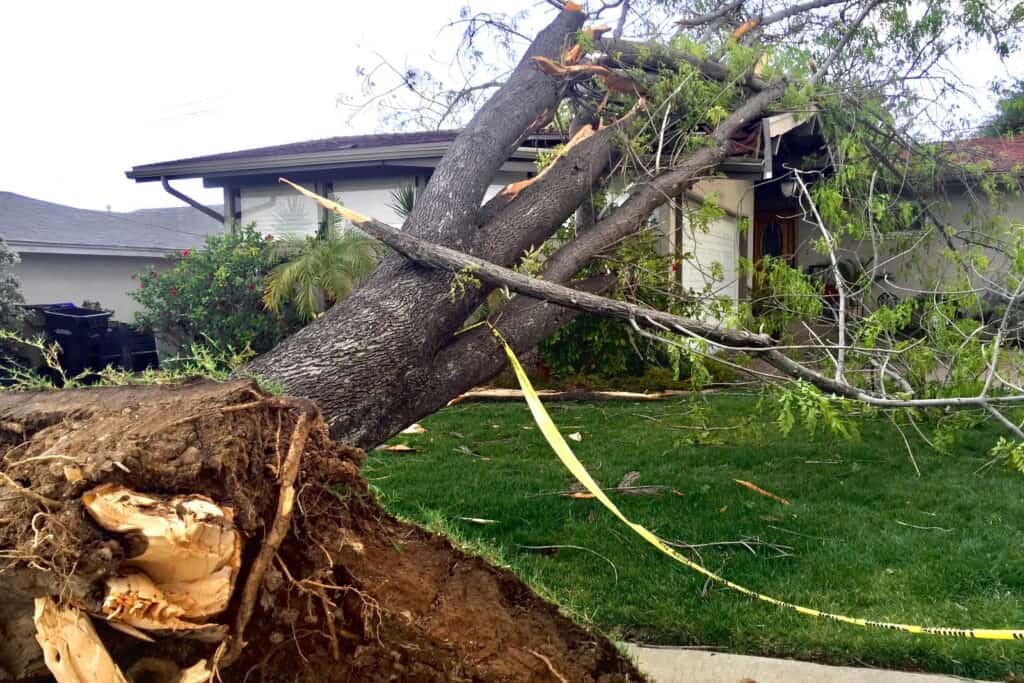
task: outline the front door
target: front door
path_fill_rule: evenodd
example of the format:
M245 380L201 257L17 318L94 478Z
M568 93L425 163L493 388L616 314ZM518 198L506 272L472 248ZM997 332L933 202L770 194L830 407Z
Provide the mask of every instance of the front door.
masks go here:
M796 211L763 211L757 213L754 227L753 242L753 258L755 265L767 256L786 259L791 266L795 266L795 261L797 216L792 215Z

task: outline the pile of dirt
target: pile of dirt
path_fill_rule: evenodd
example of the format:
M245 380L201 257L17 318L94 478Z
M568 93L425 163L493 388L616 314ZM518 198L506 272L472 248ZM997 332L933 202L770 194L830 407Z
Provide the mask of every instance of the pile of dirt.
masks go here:
M120 387L45 393L0 395L0 555L0 588L0 678L23 679L47 675L33 625L33 600L44 595L94 614L100 611L107 583L125 560L143 552L138 536L105 531L83 510L82 495L102 484L119 484L139 492L162 496L200 494L231 510L243 543L240 573L227 611L212 619L227 626L227 644L161 633L151 643L115 630L93 617L103 643L128 677L138 681L175 681L179 671L202 659L219 662L219 673L224 681L637 681L643 677L609 642L573 624L510 573L459 552L444 539L389 517L377 504L360 475L363 452L332 442L320 416L303 403L268 396L246 381L221 384L198 382L174 387ZM300 447L293 509L275 553L273 527L280 519L289 448ZM252 582L251 620L243 588ZM222 656L235 645L237 655Z

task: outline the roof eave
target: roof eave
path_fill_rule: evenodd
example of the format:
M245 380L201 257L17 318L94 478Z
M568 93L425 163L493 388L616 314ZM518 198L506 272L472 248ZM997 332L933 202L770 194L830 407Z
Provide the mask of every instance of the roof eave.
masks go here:
M139 247L112 245L67 244L26 240L6 240L7 244L16 252L20 254L80 255L89 256L113 256L159 258L166 258L170 253L178 251L177 247Z
M219 159L171 162L164 162L133 167L125 176L138 182L150 182L168 179L263 173L276 170L296 169L313 170L369 162L392 162L442 157L448 150L450 142L424 143L386 147L348 149L332 151L282 155L272 155L250 158ZM533 161L538 158L537 148L521 147L512 155L515 160Z

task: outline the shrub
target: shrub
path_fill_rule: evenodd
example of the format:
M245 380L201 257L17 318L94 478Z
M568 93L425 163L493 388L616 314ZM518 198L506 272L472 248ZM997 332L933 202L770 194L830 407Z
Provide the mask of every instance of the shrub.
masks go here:
M272 266L268 245L269 241L251 225L235 228L231 233L207 237L204 248L183 251L170 257L172 266L162 273L155 270L136 274L140 286L132 295L145 309L136 314L136 324L167 338L180 348L187 348L194 343L211 343L218 348L240 352L248 348L257 353L270 349L295 327L295 323L265 310L262 299L265 279Z
M18 254L9 247L1 236L0 239L0 329L16 328L21 322L23 318L23 313L19 305L25 302L20 289L20 281L12 271L12 267L20 262Z
M641 376L652 362L656 364L659 359L659 349L649 340L635 335L627 322L584 312L541 343L540 350L544 364L551 370L552 376L557 378L575 375L597 375L602 377Z

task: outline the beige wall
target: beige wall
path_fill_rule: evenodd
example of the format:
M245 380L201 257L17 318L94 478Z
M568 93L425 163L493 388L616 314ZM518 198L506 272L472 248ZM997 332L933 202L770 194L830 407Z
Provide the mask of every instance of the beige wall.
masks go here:
M14 267L15 274L20 278L26 304L40 304L70 302L80 305L84 300L97 301L106 309L114 309L113 319L131 323L135 311L140 308L137 302L128 296L128 292L138 288L138 282L132 278L132 274L149 269L165 270L168 262L163 258L81 255L40 254L20 252L21 263Z

